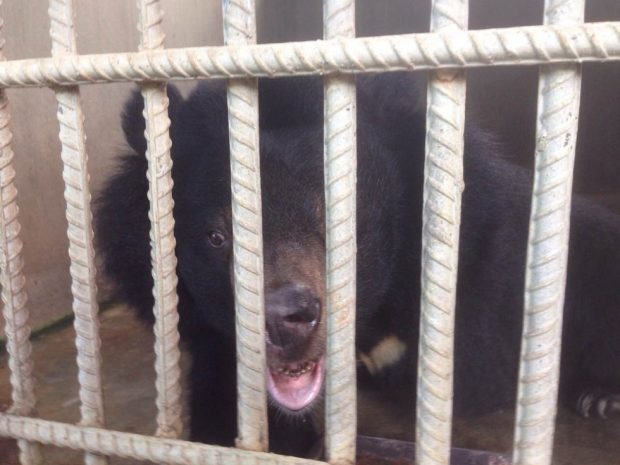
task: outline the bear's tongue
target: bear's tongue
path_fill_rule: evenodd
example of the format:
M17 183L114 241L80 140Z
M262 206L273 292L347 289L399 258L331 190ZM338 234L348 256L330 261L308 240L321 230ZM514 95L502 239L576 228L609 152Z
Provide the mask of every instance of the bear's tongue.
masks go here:
M305 372L301 372L297 367L287 367L289 373L297 371L294 376L278 371L269 370L267 377L267 387L273 399L287 409L295 411L300 410L309 405L317 396L320 392L322 386L324 374L323 365L323 358L320 358L311 369Z

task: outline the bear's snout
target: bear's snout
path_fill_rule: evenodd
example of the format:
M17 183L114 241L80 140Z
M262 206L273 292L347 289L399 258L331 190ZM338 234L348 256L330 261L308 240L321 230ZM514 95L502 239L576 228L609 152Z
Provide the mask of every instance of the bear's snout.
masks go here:
M267 292L265 299L267 335L269 343L277 348L281 357L290 360L298 359L304 355L313 335L317 331L321 317L321 306L320 299L307 287L299 284L285 283Z

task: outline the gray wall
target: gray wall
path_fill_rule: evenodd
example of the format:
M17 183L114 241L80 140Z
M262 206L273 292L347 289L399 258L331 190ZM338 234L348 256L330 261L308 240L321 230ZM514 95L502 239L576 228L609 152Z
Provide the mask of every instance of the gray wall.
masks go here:
M11 110L20 215L29 300L35 328L40 327L71 310L70 280L68 268L65 210L55 97L50 89L10 89L8 92ZM113 165L113 157L125 147L120 129L119 113L123 102L132 88L133 84L107 84L81 87L86 120L87 142L92 193L97 192ZM136 2L124 0L75 0L79 53L123 52L136 50L138 42ZM49 57L51 46L48 29L47 0L19 0L3 3L0 14L4 21L3 35L6 39L4 52L7 59ZM166 15L164 22L167 46L175 47L222 44L220 2L213 0L162 0Z
M29 294L36 327L70 310L70 303L66 227L54 95L49 89L9 90L11 105L18 187ZM617 148L620 144L620 64L598 64L585 66L579 154L575 190L595 194L608 194L619 191L620 167ZM537 68L512 68L469 71L468 110L477 116L483 126L497 134L514 160L525 165L531 164L533 152L535 104ZM124 146L119 127L119 113L124 99L132 86L126 83L82 87L86 121L92 190L96 192L110 171L113 158ZM138 41L135 2L124 0L76 0L79 53L118 52L136 50ZM220 2L216 0L163 0L166 15L164 24L168 47L222 44ZM5 55L9 59L49 56L50 42L48 35L47 2L43 0L18 0L2 4L0 14L4 19ZM259 0L259 41L266 42L321 38L321 0ZM430 0L357 0L357 32L361 36L427 31ZM544 0L470 0L470 28L479 28L539 24ZM620 0L588 0L587 20L620 20Z

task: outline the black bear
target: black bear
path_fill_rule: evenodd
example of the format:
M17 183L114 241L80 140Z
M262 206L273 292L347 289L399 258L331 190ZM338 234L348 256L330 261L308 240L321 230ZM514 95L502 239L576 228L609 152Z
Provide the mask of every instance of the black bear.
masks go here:
M270 442L272 451L304 456L320 437L320 413L325 343L323 151L322 79L300 77L260 80L261 169L262 175L268 380L270 400ZM357 345L360 382L370 389L414 393L418 331L425 120L418 78L408 73L358 76L358 196ZM177 249L180 332L194 360L191 375L191 439L232 446L236 432L234 308L231 279L231 231L229 145L225 85L205 81L184 101L174 87L169 88ZM455 414L482 413L512 404L515 399L523 298L525 257L532 175L497 156L499 149L492 139L470 125L466 131L465 168L456 328ZM573 204L563 352L561 396L585 415L620 411L620 235L620 217L577 197ZM104 260L104 271L115 285L116 297L134 306L144 319L152 318L152 303L144 126L141 96L136 92L124 108L123 127L128 143L137 154L126 156L100 196L96 213L96 234ZM415 411L411 394L409 412Z

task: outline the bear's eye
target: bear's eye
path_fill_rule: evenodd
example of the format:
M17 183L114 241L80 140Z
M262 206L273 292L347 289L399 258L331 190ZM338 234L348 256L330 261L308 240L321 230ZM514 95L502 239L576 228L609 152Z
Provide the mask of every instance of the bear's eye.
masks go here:
M225 236L221 233L218 231L210 231L208 234L208 238L210 245L216 248L220 248L221 247L225 244L226 240Z

